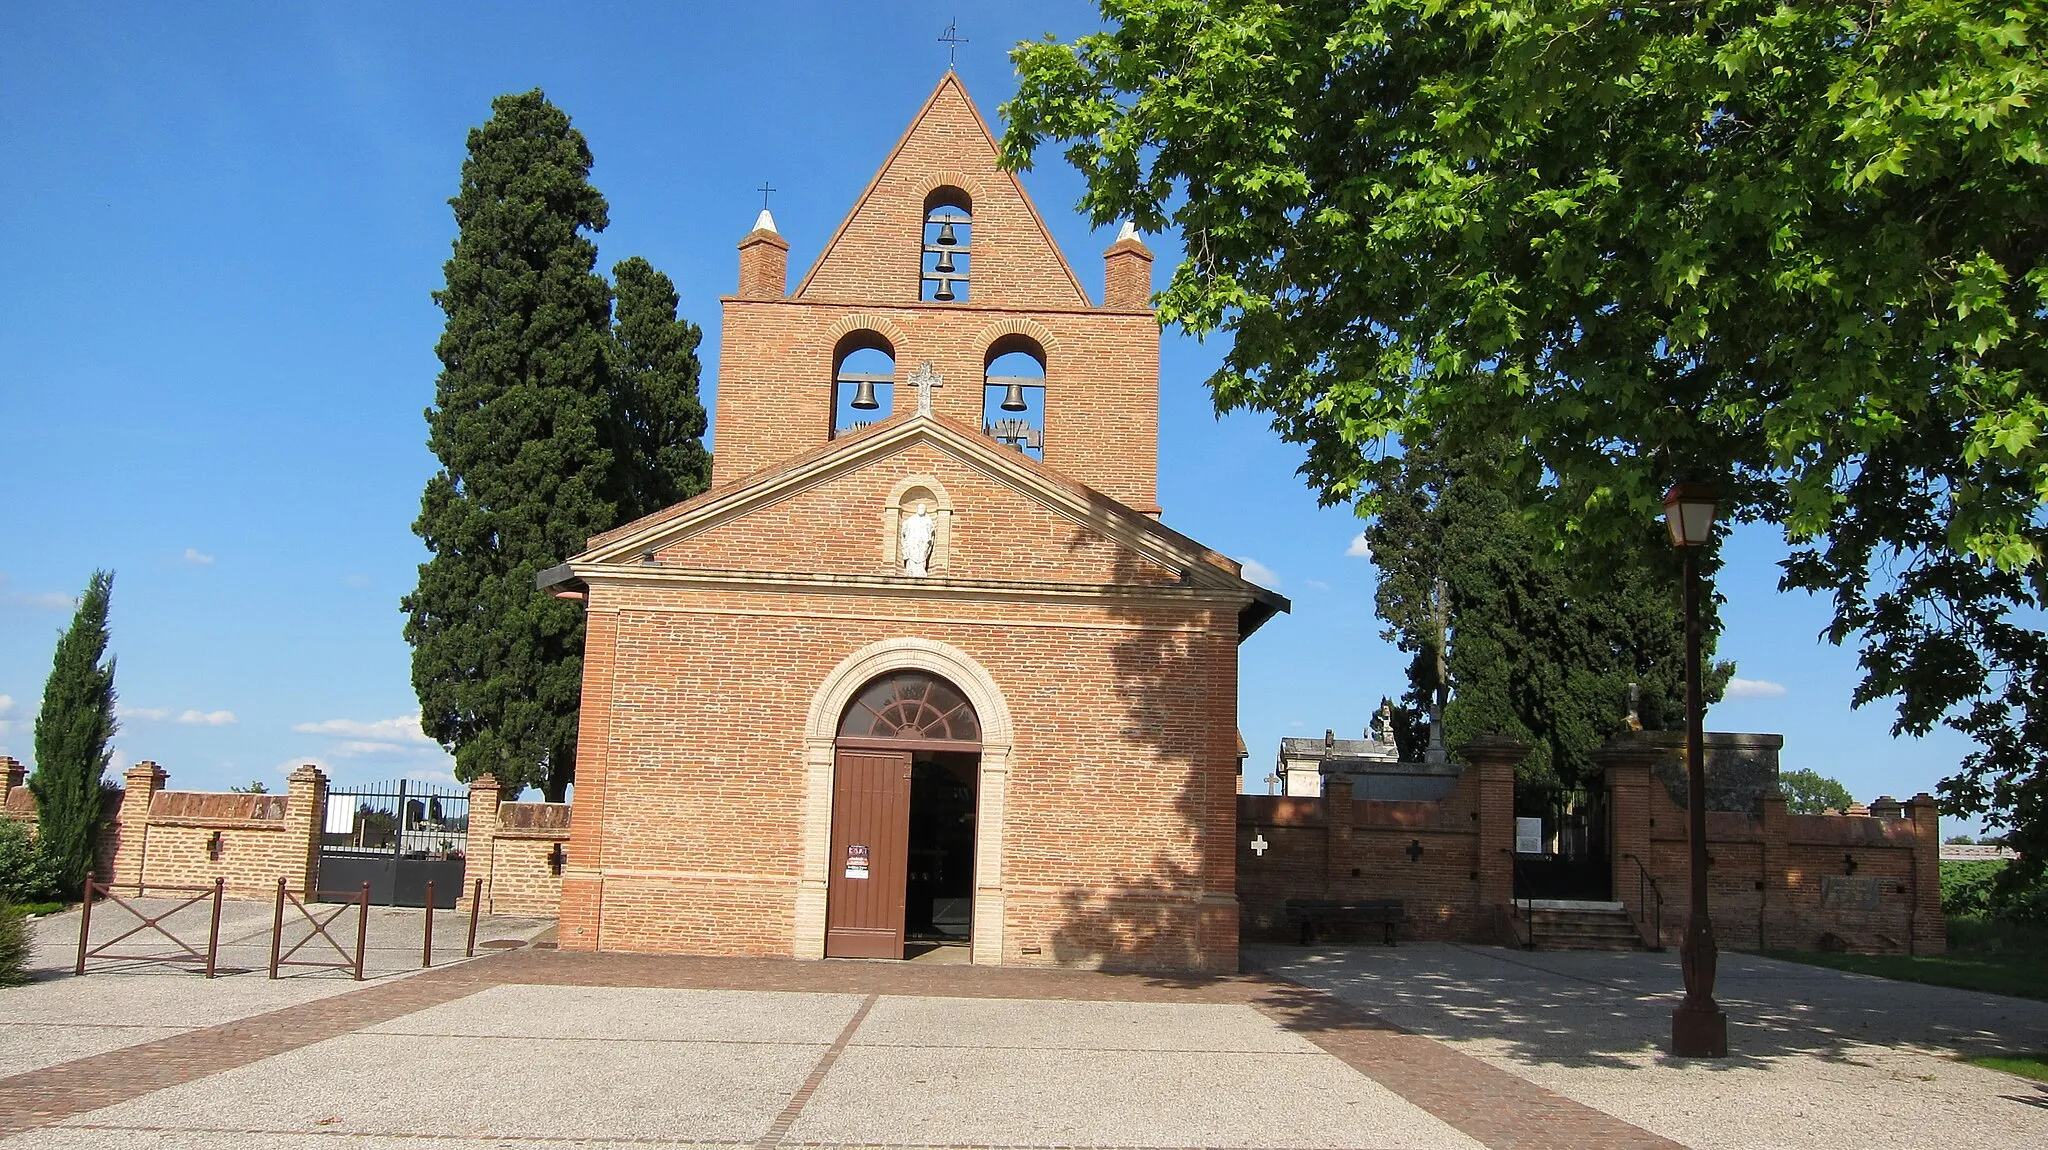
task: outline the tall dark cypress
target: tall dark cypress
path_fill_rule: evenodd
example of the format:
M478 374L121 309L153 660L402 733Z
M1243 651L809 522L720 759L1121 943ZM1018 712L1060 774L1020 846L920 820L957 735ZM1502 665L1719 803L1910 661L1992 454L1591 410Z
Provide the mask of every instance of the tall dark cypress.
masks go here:
M429 445L443 465L426 486L415 530L432 554L403 605L424 729L453 752L463 780L491 771L509 791L533 784L558 801L573 777L583 640L581 608L536 590L534 574L582 550L588 537L619 522L612 490L614 458L605 441L610 409L610 289L594 271L596 248L590 236L607 226L607 202L587 180L593 157L582 134L539 90L496 98L490 121L469 133L460 194L450 201L459 227L443 290L434 295L448 318L436 351L443 364L429 421Z
M698 391L701 368L696 352L703 334L695 324L677 318L679 297L670 279L637 255L618 264L613 270L616 299L612 365L614 401L606 439L614 457L610 496L617 503L621 522L652 513L701 492L708 486L711 458L701 442L708 421Z
M38 851L57 873L65 897L80 893L92 868L102 819L102 784L111 756L111 740L116 731L115 661L106 655L109 637L107 624L113 574L95 570L68 630L59 640L34 730L36 766L27 783L37 803Z

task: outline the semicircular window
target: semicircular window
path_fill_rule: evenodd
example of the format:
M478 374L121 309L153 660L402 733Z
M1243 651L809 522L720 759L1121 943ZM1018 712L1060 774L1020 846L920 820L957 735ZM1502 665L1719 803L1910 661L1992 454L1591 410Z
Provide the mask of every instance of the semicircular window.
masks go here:
M886 674L867 685L845 711L839 729L839 737L881 739L979 741L981 736L978 719L972 705L949 683L924 671L908 670Z

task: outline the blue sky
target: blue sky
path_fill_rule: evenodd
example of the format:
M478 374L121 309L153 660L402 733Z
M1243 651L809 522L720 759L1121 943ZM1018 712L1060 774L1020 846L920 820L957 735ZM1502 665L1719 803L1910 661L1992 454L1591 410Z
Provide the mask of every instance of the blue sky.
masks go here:
M493 95L541 86L589 138L613 225L599 237L601 268L641 254L677 281L684 315L706 327L706 379L716 379L717 297L736 285L736 241L751 226L766 179L796 277L810 263L946 67L937 35L959 15L959 74L990 119L1015 85L1005 51L1020 38L1079 35L1097 23L1088 4L752 5L10 5L0 10L0 103L7 117L0 181L0 722L0 752L29 759L33 713L72 599L96 566L117 571L112 626L124 715L116 766L154 758L180 788L211 789L259 778L276 788L292 764L314 760L343 782L445 776L450 760L419 734L398 605L425 554L409 527L432 469L421 412L433 397L440 283L466 131L486 118ZM1296 605L1243 646L1241 718L1257 790L1283 735L1358 732L1381 695L1398 693L1404 661L1378 634L1371 565L1354 544L1362 525L1345 509L1320 509L1294 473L1301 457L1252 416L1214 417L1202 382L1220 351L1168 332L1162 357L1161 490L1168 524L1238 558ZM1825 604L1774 591L1781 546L1768 532L1743 531L1728 545L1724 650L1751 686L1709 713L1712 729L1785 733L1785 762L1841 777L1861 799L1930 790L1968 748L1956 736L1894 741L1887 706L1851 711L1855 655L1822 643ZM1025 183L1095 298L1111 234L1074 214L1080 181L1050 152ZM1163 275L1178 253L1172 237L1151 237Z

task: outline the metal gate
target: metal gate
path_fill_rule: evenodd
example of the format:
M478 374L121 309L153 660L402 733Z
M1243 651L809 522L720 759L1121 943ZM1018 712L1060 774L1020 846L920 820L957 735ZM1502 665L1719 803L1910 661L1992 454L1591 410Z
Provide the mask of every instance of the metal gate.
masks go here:
M368 882L373 904L424 907L429 883L433 885L437 907L452 909L463 888L469 816L467 791L401 779L391 783L329 790L323 822L318 887L324 892L349 892Z

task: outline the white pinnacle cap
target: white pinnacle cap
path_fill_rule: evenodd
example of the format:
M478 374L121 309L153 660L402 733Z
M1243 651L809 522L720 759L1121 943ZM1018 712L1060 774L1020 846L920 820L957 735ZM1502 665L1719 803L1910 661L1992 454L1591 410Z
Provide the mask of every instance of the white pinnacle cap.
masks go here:
M1116 241L1131 240L1141 240L1133 219L1125 219Z
M754 226L755 231L766 231L779 234L770 211L764 207L761 211Z

